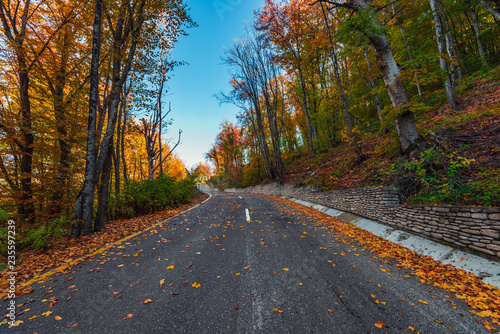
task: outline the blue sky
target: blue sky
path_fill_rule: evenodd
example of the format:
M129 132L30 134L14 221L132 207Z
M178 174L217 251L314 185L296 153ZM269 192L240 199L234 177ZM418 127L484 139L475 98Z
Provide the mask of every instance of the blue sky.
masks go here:
M189 64L175 69L172 78L167 84L169 89L164 99L164 103L172 102L172 113L168 116L174 119L174 123L170 126L167 136L176 139L178 129L182 129L182 143L175 151L185 163L188 168L204 160L204 155L209 149L219 130L219 124L225 119L235 122L238 109L231 105L220 105L217 99L213 95L223 91L228 92L230 78L227 67L222 64L221 58L224 48L228 48L234 40L244 35L245 22L252 23L254 10L263 4L263 0L184 0L190 8L190 14L193 20L198 23L198 27L188 29L189 36L182 36L171 54L171 59L188 61Z

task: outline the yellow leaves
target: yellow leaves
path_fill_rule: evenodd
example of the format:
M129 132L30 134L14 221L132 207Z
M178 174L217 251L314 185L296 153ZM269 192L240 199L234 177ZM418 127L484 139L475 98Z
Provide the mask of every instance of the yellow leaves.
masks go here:
M415 328L411 326L408 326L408 327L411 331L415 331Z
M16 327L25 322L21 320L17 320L10 326L9 327L9 328L14 327Z
M163 280L160 280L160 287L164 287L163 286L165 282L165 279L161 279Z
M291 269L287 268L283 268L282 271L288 271Z
M49 316L54 312L51 311L47 311L47 312L40 314L45 316L47 317Z
M124 264L121 264L117 266L119 268L124 266Z
M168 266L166 269L171 270L172 270L176 267L173 265Z
M426 305L429 304L427 301L424 301L419 299L418 301L421 303Z
M385 322L380 322L380 321L374 324L377 328L380 328L387 327L387 324L383 323Z
M475 314L481 317L491 317L493 314L494 313L490 310L484 310L486 311L476 312Z
M200 283L194 282L192 285L193 288L197 289L202 285Z
M239 273L235 273L235 276L240 276L242 274L238 272Z

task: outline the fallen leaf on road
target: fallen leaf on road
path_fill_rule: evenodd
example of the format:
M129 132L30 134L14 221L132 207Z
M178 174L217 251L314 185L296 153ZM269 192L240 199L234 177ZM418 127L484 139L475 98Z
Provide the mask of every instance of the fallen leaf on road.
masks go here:
M122 319L123 320L132 318L134 315L132 314L128 314L127 316Z
M329 312L333 312L333 310L327 308L327 309Z
M79 324L77 323L76 323L72 325L71 328L75 327Z
M23 323L25 323L21 320L17 320L10 326L9 327L9 328L14 327L16 327Z
M152 300L150 299L146 299L143 303L143 304L147 304L152 302Z
M289 271L289 268L283 268L282 271Z
M379 328L382 328L387 326L388 325L384 323L379 321L380 322L375 323L374 325Z
M165 279L162 279L160 282L160 287L164 287L163 286L165 282Z
M238 306L239 305L235 304L234 305L235 310L238 310Z
M428 302L421 300L418 301L424 304L428 304Z
M192 285L192 287L196 288L197 290L201 285L201 284L196 282L195 281Z
M47 312L40 314L45 316L47 317L49 316L54 312L51 311L47 311Z
M280 309L276 308L272 310L274 311L272 312L279 313L284 313L284 311L282 310L278 310Z
M174 269L174 265L170 265L172 266L168 266L166 269L170 270Z
M63 319L59 316L55 316L55 320L59 321Z

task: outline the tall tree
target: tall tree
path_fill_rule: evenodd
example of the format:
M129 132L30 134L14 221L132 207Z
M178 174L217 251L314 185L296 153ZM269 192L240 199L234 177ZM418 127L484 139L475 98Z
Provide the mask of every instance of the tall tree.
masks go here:
M97 109L99 89L99 61L101 45L102 0L94 0L94 18L92 38L92 53L90 73L89 113L88 114L86 155L85 176L83 187L76 201L74 212L74 222L72 226L71 235L72 239L78 237L82 231L82 227L84 227L83 231L84 235L91 233L92 229L93 208L96 173L95 167L96 151L96 135Z
M385 83L391 101L394 108L400 111L396 118L396 124L402 152L407 153L415 149L420 139L415 123L414 114L408 107L410 100L408 93L400 76L401 70L394 57L391 46L384 32L384 28L377 16L378 11L376 7L372 5L373 0L350 0L346 2L341 2L326 0L318 0L315 2L322 2L330 4L335 8L346 8L353 11L358 15L360 20L367 23L361 27L353 25L353 29L361 29L375 51L380 64L382 77Z
M434 20L438 48L439 58L439 62L445 87L448 102L453 109L457 109L458 105L457 104L456 86L455 73L454 68L450 61L447 62L447 56L446 47L444 39L444 34L442 22L437 0L429 0Z
M35 208L33 196L32 179L33 151L34 137L30 93L30 73L49 44L61 28L69 22L74 16L74 7L68 4L70 8L57 27L47 34L46 39L40 44L32 44L27 34L37 35L35 19L42 3L33 3L29 0L6 1L0 0L0 19L2 23L3 34L15 56L17 67L19 102L21 121L18 127L23 140L17 141L21 155L21 201L20 210L25 221L34 224L35 220ZM7 125L1 123L0 128L6 129Z

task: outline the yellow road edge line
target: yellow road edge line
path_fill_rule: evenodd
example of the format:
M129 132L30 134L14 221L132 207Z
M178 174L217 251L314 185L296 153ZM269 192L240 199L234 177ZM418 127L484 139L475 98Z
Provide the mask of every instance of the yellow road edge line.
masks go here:
M26 282L19 285L18 288L23 288L30 285L38 282L48 277L69 267L70 268L75 265L87 259L103 252L128 240L146 232L158 226L190 211L196 208L210 199L213 195L209 194L210 196L207 200L195 206L177 214L171 217L161 221L143 230L134 234L127 236L106 246L99 249L93 253L82 256L76 259L69 260L68 264L66 264L50 270L49 271ZM9 293L6 293L0 293L0 299Z

